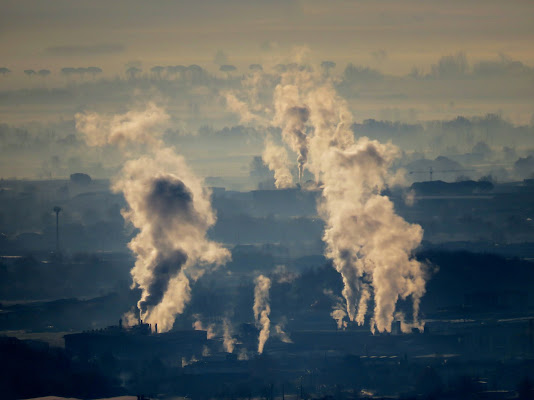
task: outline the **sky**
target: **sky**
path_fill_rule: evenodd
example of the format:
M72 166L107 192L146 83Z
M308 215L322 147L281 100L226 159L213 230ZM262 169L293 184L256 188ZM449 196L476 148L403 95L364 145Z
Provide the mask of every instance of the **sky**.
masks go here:
M171 123L167 137L173 144L187 142L190 160L202 175L247 176L252 156L261 154L263 128L244 122L227 106L226 95L230 90L239 93L257 84L266 108L281 72L275 66L294 62L320 70L322 61L332 61L336 66L327 71L340 95L347 101L356 124L371 119L414 125L425 132L424 140L403 141L403 150L414 150L433 158L454 146L458 152L468 152L480 139L488 140L488 133L463 143L455 143L454 134L444 139L443 131L427 124L450 121L458 117L485 119L488 114L496 115L514 129L531 129L534 124L534 34L533 1L388 1L245 0L155 1L74 1L4 0L0 17L0 152L0 176L9 177L68 176L69 172L83 167L104 178L113 175L112 156L86 149L73 123L76 113L93 111L120 114L155 101L170 113ZM239 153L229 148L214 156L206 142L206 133L241 131ZM200 65L203 74L195 79L166 67ZM518 148L518 156L527 156L532 146L520 134L509 144ZM491 148L505 145L507 133L501 132L487 143ZM263 66L264 76L253 84L251 63ZM232 65L236 70L220 70L223 65ZM46 172L59 163L55 174Z
M534 40L534 25L532 19L534 4L530 1L499 1L489 0L467 1L350 1L346 0L322 1L307 0L263 1L228 0L172 1L70 1L8 0L3 2L0 24L0 49L5 67L12 69L44 68L55 69L70 63L100 65L110 72L119 72L127 62L140 62L147 64L211 64L217 51L225 52L231 64L242 66L283 55L297 45L312 48L315 60L329 59L339 63L356 62L382 68L384 72L396 74L409 72L413 66L429 65L441 56L463 51L476 60L504 54L532 65L534 56L531 44Z

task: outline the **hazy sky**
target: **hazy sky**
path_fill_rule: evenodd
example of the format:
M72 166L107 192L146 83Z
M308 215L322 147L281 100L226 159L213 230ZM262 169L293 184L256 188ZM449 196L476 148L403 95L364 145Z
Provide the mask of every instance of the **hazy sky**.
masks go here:
M534 64L534 52L531 44L534 40L534 2L482 0L460 1L393 1L383 0L375 1L255 0L143 1L139 0L91 1L51 0L3 0L0 16L0 48L3 66L12 69L62 68L66 65L97 65L109 71L123 71L125 63L138 61L144 65L197 63L212 64L217 51L223 51L229 62L238 66L267 60L289 54L294 46L306 46L313 50L313 57L317 59L331 59L339 63L353 62L380 68L388 73L406 73L414 66L429 65L442 55L464 51L474 60L491 57L501 53L530 64Z
M513 146L521 157L533 151L534 103L534 1L454 0L445 1L333 0L227 0L169 1L3 0L0 13L0 175L7 177L64 176L83 169L99 177L108 177L118 168L116 155L85 148L74 127L74 114L89 111L120 114L153 101L165 107L171 116L171 132L166 139L185 148L194 168L204 176L248 176L251 158L262 151L264 130L243 131L239 117L227 107L225 93L229 90L248 92L253 84L264 107L271 107L272 93L281 75L274 65L300 62L319 70L321 61L332 60L338 65L329 72L340 95L346 99L355 122L373 119L413 124L430 123L426 128L401 128L414 134L401 136L392 128L380 133L382 141L391 139L408 151L424 152L428 157L453 152L467 152L481 139L494 147ZM451 121L460 116L482 121L487 114L498 114L515 133L505 131L500 120L495 125L495 133L490 135L486 126L474 124L470 135L436 128L432 121ZM151 68L198 64L204 69L199 80L163 68L160 75ZM262 64L264 71L263 77L250 71L249 64ZM226 73L218 70L223 63L237 66L236 72ZM134 66L138 74L125 73ZM65 74L64 67L76 72Z

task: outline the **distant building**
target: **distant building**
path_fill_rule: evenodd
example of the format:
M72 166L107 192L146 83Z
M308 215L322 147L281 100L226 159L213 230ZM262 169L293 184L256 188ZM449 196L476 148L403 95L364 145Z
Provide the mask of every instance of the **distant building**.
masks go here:
M125 359L141 360L158 358L163 359L173 359L180 360L184 357L189 358L200 355L207 342L207 332L199 330L175 331L157 334L153 333L149 324L142 323L128 328L123 328L121 323L117 326L111 326L105 329L65 335L65 348L72 354L84 358L101 356L105 354L111 354L119 359Z

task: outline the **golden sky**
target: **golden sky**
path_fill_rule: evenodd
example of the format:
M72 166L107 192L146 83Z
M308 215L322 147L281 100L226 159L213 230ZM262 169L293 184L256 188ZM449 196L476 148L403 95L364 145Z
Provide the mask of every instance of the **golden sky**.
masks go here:
M3 0L0 16L0 38L1 66L16 70L48 68L52 70L68 66L98 66L108 72L122 72L126 63L137 62L146 67L162 64L199 64L210 68L217 52L222 50L228 62L242 68L253 62L268 63L290 56L295 46L305 46L312 50L313 61L332 60L342 64L349 62L374 67L391 74L405 74L414 66L423 68L432 64L441 56L462 51L473 61L505 54L530 65L534 64L534 1L454 0L445 1L397 0L359 1L339 0L327 1L305 0L234 0L164 1L117 0L111 1L91 0Z

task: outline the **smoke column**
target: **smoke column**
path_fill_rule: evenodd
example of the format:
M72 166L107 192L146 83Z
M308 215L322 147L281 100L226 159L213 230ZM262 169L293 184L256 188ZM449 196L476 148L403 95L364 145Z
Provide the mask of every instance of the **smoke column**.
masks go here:
M231 323L229 319L225 318L223 321L223 346L226 352L231 353L233 353L237 340L233 337L233 331Z
M306 124L310 116L310 111L307 106L302 104L299 89L296 85L290 84L285 85L281 84L276 87L274 95L275 109L275 120L282 129L282 138L298 156L297 161L300 182L302 178L304 167L308 159L308 139L306 133Z
M271 285L271 280L263 275L259 275L255 281L256 285L254 291L254 302L253 309L256 325L261 329L259 334L258 353L262 355L265 344L269 337L270 331L270 321L269 316L271 311L269 303L269 292Z
M331 289L324 289L322 292L332 300L334 304L332 308L332 311L330 315L336 322L338 329L343 329L347 327L347 321L344 319L347 317L346 306L346 302L340 297L334 294Z
M165 147L160 138L164 126L169 118L165 111L152 104L144 110L108 117L93 113L87 114L76 114L76 128L85 135L88 145L118 144L124 148L130 144L145 145L149 150L149 154L126 161L122 170L113 180L112 191L122 192L128 204L128 208L122 211L123 217L140 231L128 245L136 256L135 265L131 271L134 287L138 287L143 291L138 306L141 318L152 325L157 323L161 333L171 329L177 315L182 313L191 296L190 282L198 279L211 267L223 264L231 257L228 250L207 239L206 232L217 221L210 203L210 194L188 167L183 157L175 153L174 149Z
M332 259L335 267L343 277L344 286L343 295L346 301L348 318L360 325L364 323L369 299L373 296L375 304L371 329L381 332L391 330L396 304L399 298L405 299L410 295L413 303L413 322L417 324L420 300L425 291L425 284L423 266L413 258L413 251L421 243L423 233L420 226L408 223L395 213L393 204L388 197L381 194L381 190L396 178L389 175L388 171L398 154L398 149L390 143L385 144L363 137L356 141L350 128L351 120L345 104L328 85L309 93L308 99L312 113L311 119L314 126L314 135L310 142L310 152L313 158L312 167L317 179L323 183L322 201L319 206L319 211L326 224L323 240L327 245L326 256Z
M332 314L341 328L345 326L344 317L363 325L367 316L369 300L374 299L375 304L370 324L371 331L391 331L397 300L410 297L413 305L412 325L417 327L420 301L425 292L424 266L412 256L422 239L423 231L419 225L409 223L396 214L392 203L389 198L381 193L386 186L399 180L399 176L393 176L388 172L399 151L392 143L383 143L363 137L356 140L351 129L352 117L345 101L338 96L330 80L305 68L293 68L282 75L273 95L274 106L273 125L282 128L282 138L289 148L296 153L300 180L305 167L314 174L317 185L322 191L322 198L318 205L318 211L325 224L323 239L326 245L326 256L332 260L335 268L341 275L344 287L342 293L345 303L345 311L337 306ZM277 171L283 163L271 163L270 168Z
M192 316L197 320L194 321L192 325L193 329L197 330L206 331L207 333L207 337L208 339L212 339L216 336L215 331L215 324L209 324L205 326L200 319L200 315L196 314Z
M308 139L309 168L322 185L322 200L319 205L319 213L326 223L323 239L327 246L325 255L332 260L336 269L341 275L344 283L343 296L346 302L347 317L361 326L365 321L369 299L373 297L375 302L371 330L391 331L397 301L411 296L413 304L413 322L417 323L420 300L425 290L423 267L413 256L413 252L423 239L421 226L408 223L395 213L392 203L388 197L381 194L381 190L396 179L389 174L389 168L400 151L390 143L385 144L363 137L356 141L351 130L352 118L346 104L336 93L329 81L305 89L305 106L309 111L309 121L314 134Z
M262 159L271 171L274 171L275 184L276 188L289 188L293 186L293 178L289 168L288 156L285 148L277 145L272 141L272 137L265 140L265 148L262 155Z

